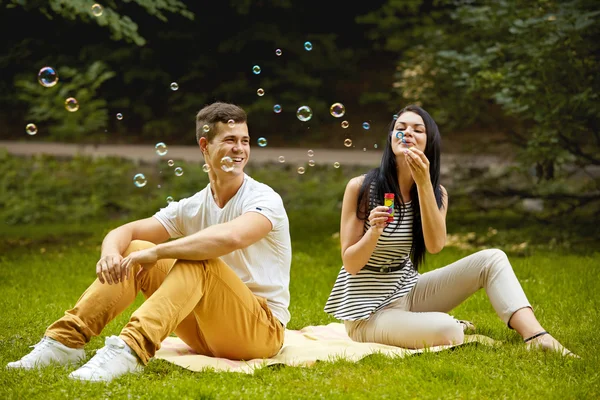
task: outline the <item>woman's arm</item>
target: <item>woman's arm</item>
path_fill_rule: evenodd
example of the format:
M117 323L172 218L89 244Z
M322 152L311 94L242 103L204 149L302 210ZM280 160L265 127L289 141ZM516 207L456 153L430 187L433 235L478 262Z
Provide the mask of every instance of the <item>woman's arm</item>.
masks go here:
M421 220L425 245L428 252L434 254L440 252L446 244L446 216L448 204L448 195L446 189L440 185L440 189L442 193L442 208L438 207L429 173L429 161L423 152L413 147L406 152L406 160L414 180L417 186L421 215Z
M440 185L440 189L442 193L442 208L438 208L431 182L425 185L417 185L421 215L421 220L425 245L428 252L434 254L440 252L446 244L446 217L448 201L448 197L446 189Z
M387 211L387 207L381 206L374 208L369 215L369 220L372 227L363 235L364 221L359 219L356 214L360 187L364 178L363 176L351 179L349 183L348 182L344 195L342 208L340 234L342 259L346 271L353 275L359 272L368 261L375 248L378 239L386 225L386 221L389 215Z

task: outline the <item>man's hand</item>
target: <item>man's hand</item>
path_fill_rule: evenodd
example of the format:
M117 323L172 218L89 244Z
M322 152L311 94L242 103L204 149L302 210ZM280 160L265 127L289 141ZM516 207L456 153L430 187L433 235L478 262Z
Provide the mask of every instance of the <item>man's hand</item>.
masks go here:
M117 283L122 280L122 272L121 265L123 258L120 254L113 254L104 256L97 262L96 269L96 274L99 280L102 284L106 283L110 284Z
M155 266L158 260L158 257L156 251L156 247L152 247L150 248L137 251L131 253L121 261L121 269L124 273L124 276L128 278L131 271L136 265L140 265L143 268L138 272L138 276L141 276L142 274Z

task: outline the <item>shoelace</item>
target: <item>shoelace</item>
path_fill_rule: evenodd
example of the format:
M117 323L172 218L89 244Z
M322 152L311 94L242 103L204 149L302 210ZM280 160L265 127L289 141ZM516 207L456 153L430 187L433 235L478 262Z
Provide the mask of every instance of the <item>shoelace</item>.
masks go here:
M88 369L101 367L104 364L109 361L116 356L119 352L120 348L110 344L100 349L92 359L82 367Z
M37 355L44 349L50 346L50 341L45 338L44 337L41 341L34 345L28 347L35 349L30 353L21 359L24 361L28 362L36 358Z

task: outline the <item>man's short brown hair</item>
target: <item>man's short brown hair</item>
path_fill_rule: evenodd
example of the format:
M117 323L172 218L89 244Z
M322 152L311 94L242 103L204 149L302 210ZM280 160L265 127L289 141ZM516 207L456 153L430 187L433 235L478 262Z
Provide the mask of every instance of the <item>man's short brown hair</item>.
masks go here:
M231 119L236 123L243 123L247 121L247 115L245 111L237 105L221 102L215 102L201 109L196 116L196 138L198 143L201 137L206 137L210 143L217 134L216 123L221 122L227 124ZM208 132L205 132L205 126L208 126Z

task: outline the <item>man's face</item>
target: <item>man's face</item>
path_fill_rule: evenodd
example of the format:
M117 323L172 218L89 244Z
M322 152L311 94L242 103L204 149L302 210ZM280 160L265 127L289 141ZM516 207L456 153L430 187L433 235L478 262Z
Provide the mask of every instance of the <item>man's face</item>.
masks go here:
M208 142L206 138L201 138L199 143L204 155L206 163L210 165L212 171L221 176L236 176L242 174L250 154L250 140L247 123L237 123L231 127L227 123L218 122L214 128L218 132L211 142ZM224 157L229 157L231 161L227 160L222 163Z

